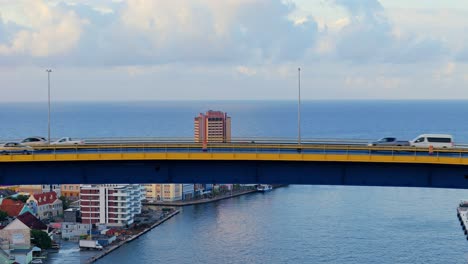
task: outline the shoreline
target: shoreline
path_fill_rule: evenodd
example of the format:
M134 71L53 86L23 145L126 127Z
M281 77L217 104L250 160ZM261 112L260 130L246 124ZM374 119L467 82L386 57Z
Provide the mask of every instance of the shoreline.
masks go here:
M140 237L142 235L148 232L154 228L160 225L174 216L180 213L180 209L176 209L176 210L168 215L162 219L156 222L149 227L145 229L139 233L134 235L123 241L118 242L116 245L112 245L112 246L106 249L103 249L101 252L94 256L88 259L85 263L93 263L114 251L115 250L125 244L131 242L136 239Z
M142 202L142 205L153 206L173 206L180 207L193 205L209 203L218 201L235 197L247 194L259 192L256 190L247 190L245 191L244 191L232 194L220 196L219 197L211 198L196 200L185 201L167 202Z

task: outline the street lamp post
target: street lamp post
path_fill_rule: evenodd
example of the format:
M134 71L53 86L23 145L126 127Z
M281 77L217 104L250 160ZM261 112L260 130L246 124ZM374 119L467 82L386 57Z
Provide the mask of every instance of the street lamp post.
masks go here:
M300 75L301 69L299 66L298 71L298 125L297 123L298 129L298 145L302 144L301 143L301 120L300 122L301 114L301 88L300 90L301 85L300 80ZM299 147L300 149L300 146Z
M53 71L50 69L46 69L46 71L48 75L48 144L50 144L50 112L51 107L50 98L50 73Z

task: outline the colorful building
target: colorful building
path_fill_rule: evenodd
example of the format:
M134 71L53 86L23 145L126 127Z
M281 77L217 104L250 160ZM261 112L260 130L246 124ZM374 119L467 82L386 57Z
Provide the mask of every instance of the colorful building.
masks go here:
M31 210L35 216L42 220L47 219L58 216L63 214L63 205L61 200L57 198L57 193L53 191L51 192L42 193L38 194L34 194L30 196L26 203Z
M61 195L62 195L70 199L71 200L77 200L79 199L80 191L80 184L63 184L59 187L61 187Z
M16 217L26 212L31 212L30 208L24 203L22 201L9 199L3 199L0 205L0 210L5 212L7 213L9 217Z
M145 185L146 195L146 199L158 201L177 201L182 200L182 195L183 185L181 184L147 184Z
M230 142L231 140L231 118L225 113L218 111L209 110L205 114L201 113L196 117L194 119L194 136L195 142L200 143L208 143L213 142L217 143Z

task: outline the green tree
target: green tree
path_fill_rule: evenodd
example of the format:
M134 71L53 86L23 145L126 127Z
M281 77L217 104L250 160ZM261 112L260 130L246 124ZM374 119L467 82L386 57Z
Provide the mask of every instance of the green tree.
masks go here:
M23 203L27 203L26 202L29 198L29 196L27 195L18 195L17 198L17 200L19 200L23 202Z
M5 199L9 199L15 201L20 201L24 203L26 203L26 202L29 198L29 196L27 195L18 195L15 197L8 197Z
M66 197L62 195L62 196L59 197L59 198L62 202L63 206L63 210L65 210L69 208L71 203L71 201Z
M50 248L52 244L52 240L51 239L46 232L39 230L31 230L31 242L42 249L48 249Z
M5 212L1 210L0 211L0 221L4 221L8 216L9 215Z

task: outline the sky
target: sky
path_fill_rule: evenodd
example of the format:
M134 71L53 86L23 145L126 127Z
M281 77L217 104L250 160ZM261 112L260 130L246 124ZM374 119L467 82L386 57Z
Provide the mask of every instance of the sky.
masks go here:
M468 1L451 0L179 0L0 0L0 102L47 101L47 68L51 69L51 97L53 101L127 101L152 100L296 100L298 92L298 67L301 67L301 97L306 100L397 99L468 99L468 24Z

